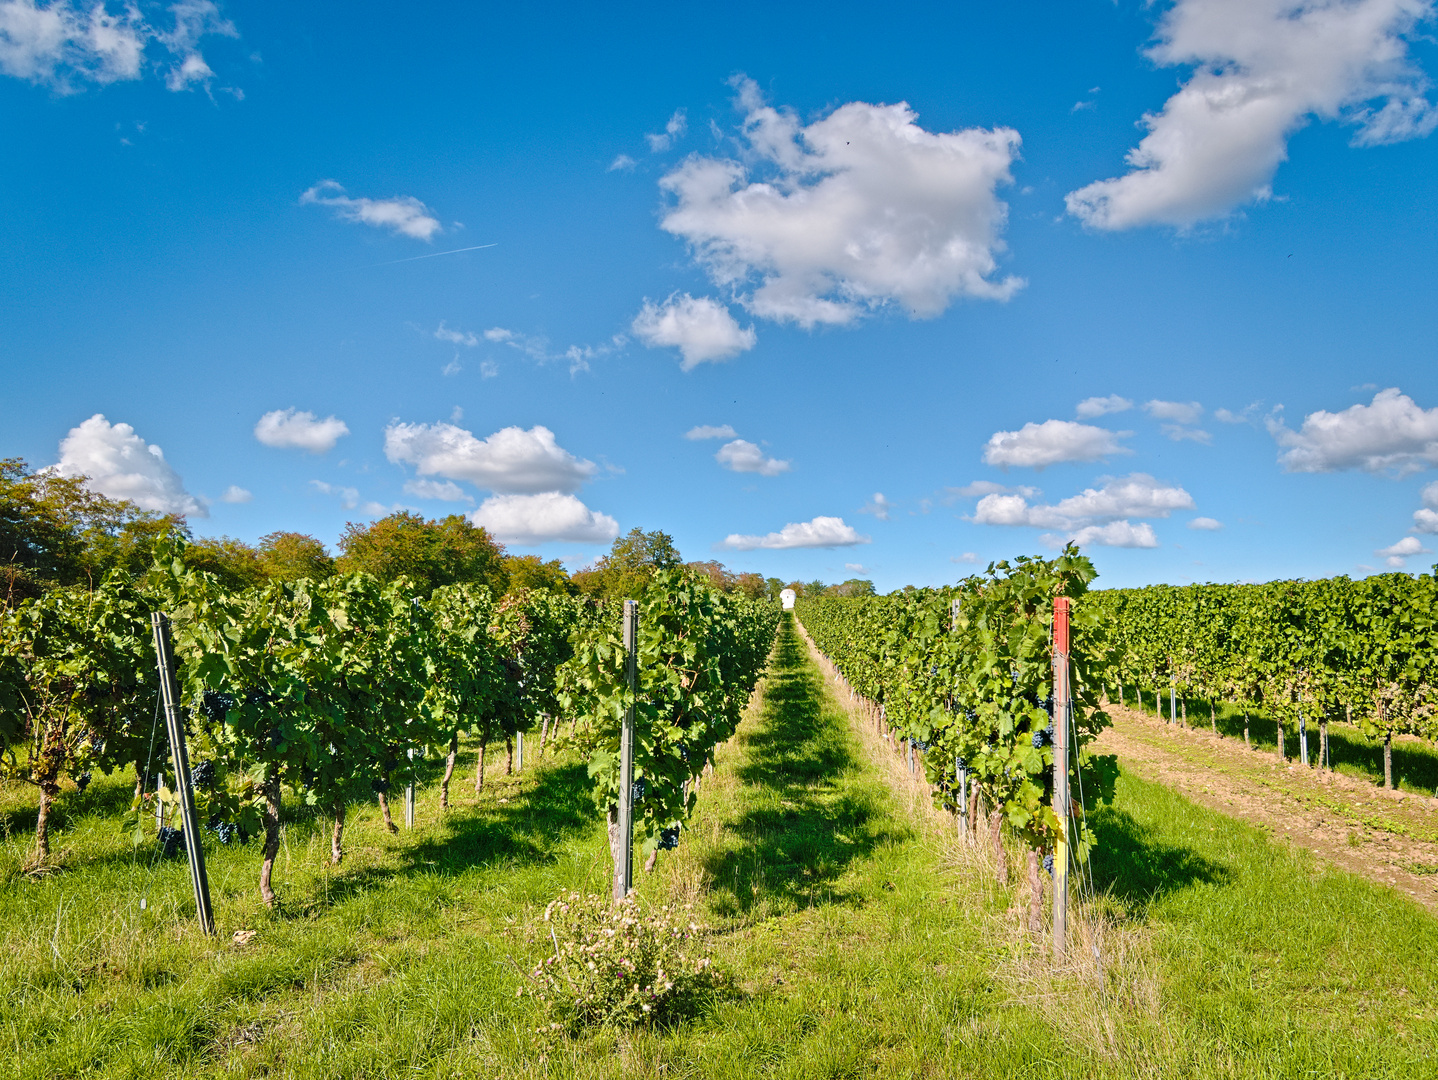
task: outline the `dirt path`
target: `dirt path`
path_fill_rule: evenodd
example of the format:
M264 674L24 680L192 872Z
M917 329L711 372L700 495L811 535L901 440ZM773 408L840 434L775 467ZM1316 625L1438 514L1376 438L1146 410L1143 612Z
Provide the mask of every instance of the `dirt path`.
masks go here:
M1125 767L1142 777L1169 786L1196 802L1263 829L1276 838L1310 850L1344 869L1395 888L1438 915L1438 799L1383 789L1343 775L1279 762L1273 754L1249 749L1240 741L1148 718L1129 708L1109 705L1114 724L1098 741L1099 750L1117 754Z

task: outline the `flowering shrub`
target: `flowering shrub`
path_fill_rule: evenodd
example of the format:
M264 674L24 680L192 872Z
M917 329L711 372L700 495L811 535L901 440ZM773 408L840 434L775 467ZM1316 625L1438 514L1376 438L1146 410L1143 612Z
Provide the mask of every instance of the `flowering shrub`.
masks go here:
M553 951L531 973L527 991L543 1003L549 1015L548 1029L575 1032L591 1025L620 1027L662 1025L690 1016L730 982L716 970L700 936L708 929L688 920L686 912L664 906L644 913L633 895L617 904L607 897L573 893L550 902L533 934L540 941L547 936Z

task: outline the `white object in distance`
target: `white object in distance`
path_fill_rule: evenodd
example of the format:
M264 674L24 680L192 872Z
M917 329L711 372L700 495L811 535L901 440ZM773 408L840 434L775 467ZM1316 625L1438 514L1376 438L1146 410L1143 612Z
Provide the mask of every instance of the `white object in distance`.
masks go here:
M796 598L796 594L794 590L786 588L780 592L780 598L783 610L793 610Z

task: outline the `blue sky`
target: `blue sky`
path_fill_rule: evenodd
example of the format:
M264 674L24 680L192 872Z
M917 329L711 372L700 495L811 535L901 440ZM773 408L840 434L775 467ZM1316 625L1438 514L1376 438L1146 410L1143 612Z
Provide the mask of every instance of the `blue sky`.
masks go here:
M1079 539L1109 585L1427 569L1438 546L1438 169L1432 0L1210 0L932 5L880 11L869 5L534 7L179 3L100 8L51 0L0 0L0 221L0 454L91 475L102 490L189 514L196 533L253 539L282 528L324 538L394 507L472 514L511 546L581 566L631 526L669 531L684 554L787 579L872 577L879 589L950 581L991 560Z

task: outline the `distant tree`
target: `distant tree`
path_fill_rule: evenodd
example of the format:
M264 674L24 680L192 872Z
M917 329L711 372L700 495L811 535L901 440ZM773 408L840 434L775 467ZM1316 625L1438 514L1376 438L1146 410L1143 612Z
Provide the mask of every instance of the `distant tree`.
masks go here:
M854 578L832 587L827 591L843 597L870 596L875 594L874 584L868 579Z
M765 580L765 584L770 600L779 601L781 592L787 587L781 578L770 577Z
M438 586L463 582L475 582L487 585L494 596L502 596L507 588L507 573L503 562L504 549L484 530L457 514L433 521L413 512L400 511L366 525L348 524L339 542L341 553L334 566L340 572L366 571L385 583L407 576L426 595Z
M189 534L183 517L149 512L126 500L112 499L91 490L85 476L65 477L30 469L22 458L0 459L0 603L10 606L27 597L35 597L55 585L92 584L113 568L136 572L148 565L152 540L173 531Z
M321 541L307 534L287 531L276 531L261 537L257 549L257 559L266 579L273 581L293 581L301 579L323 580L334 573L335 561Z
M736 586L736 577L721 563L716 560L690 562L686 564L690 569L707 578L714 587L724 593L732 592Z
M816 579L807 583L801 585L800 595L810 597L815 597L822 596L828 588L822 580Z
M756 600L767 598L769 594L768 587L762 575L751 572L739 573L735 580L736 587L747 599Z
M184 550L184 563L191 568L212 573L227 589L240 590L265 583L270 579L257 549L238 540L227 537L194 539Z
M572 595L578 591L560 560L555 559L545 562L536 555L507 555L502 558L508 578L508 591L513 592L522 589L539 589L563 595Z
M626 535L616 539L609 553L597 560L593 567L578 571L573 576L573 581L584 594L612 599L637 598L641 596L654 574L660 570L680 566L682 559L670 536L660 531L645 533L637 526Z

